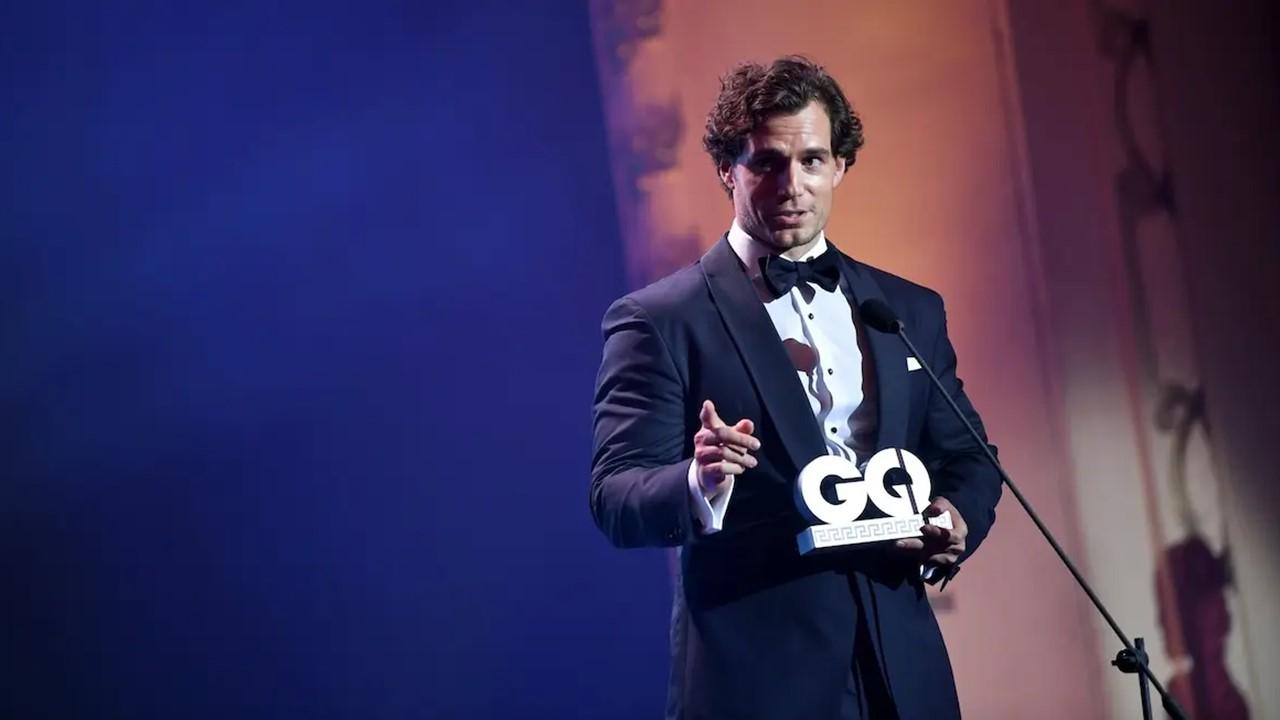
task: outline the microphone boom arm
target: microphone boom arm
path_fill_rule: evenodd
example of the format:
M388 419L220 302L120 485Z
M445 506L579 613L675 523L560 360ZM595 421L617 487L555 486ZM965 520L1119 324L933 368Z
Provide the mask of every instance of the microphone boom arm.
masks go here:
M1023 509L1124 647L1114 664L1126 673L1136 671L1154 686L1161 697L1164 710L1176 720L1187 720L1186 714L1150 669L1144 649L1134 645L1080 572L1075 564L1002 466L988 445L967 418L910 339L903 324L885 303L875 300L868 300L859 306L860 313L874 329L897 335L920 365L955 415L963 424ZM1144 699L1144 716L1150 718L1149 705Z

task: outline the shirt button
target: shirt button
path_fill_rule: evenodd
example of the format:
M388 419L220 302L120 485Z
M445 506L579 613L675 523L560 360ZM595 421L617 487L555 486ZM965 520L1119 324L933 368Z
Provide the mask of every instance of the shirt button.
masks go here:
M834 369L830 368L829 367L827 371L829 375L833 375L834 373Z
M816 317L815 316L813 313L809 313L808 315L808 319L812 320Z
M830 431L832 434L836 434L838 432L836 427L832 427L831 426Z

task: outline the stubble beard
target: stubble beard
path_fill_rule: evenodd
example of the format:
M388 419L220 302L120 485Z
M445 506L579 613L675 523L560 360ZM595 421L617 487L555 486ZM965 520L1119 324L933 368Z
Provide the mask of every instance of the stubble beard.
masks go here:
M821 234L822 229L820 226L812 229L804 228L788 229L778 233L769 232L769 237L762 242L778 255L786 255L801 248L808 249L817 237Z
M786 255L800 248L807 252L811 244L822 232L825 226L826 217L816 218L813 226L786 228L775 232L763 217L754 211L745 217L739 215L738 221L741 227L756 240L771 250L774 255ZM740 205L735 194L734 199L735 211ZM815 207L811 212L817 212ZM804 252L794 254L799 256Z

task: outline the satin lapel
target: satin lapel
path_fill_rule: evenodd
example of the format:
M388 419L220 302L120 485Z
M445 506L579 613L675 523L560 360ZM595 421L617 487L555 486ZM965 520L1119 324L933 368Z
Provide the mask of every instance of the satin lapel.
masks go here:
M712 298L751 376L764 405L775 422L776 430L796 469L802 468L813 458L826 454L821 432L792 363L765 308L727 240L723 238L703 256L701 264Z
M866 328L859 320L859 325L866 338L866 344L872 356L876 375L878 399L877 449L889 447L904 447L906 431L909 386L906 363L907 352L901 340L896 336ZM886 300L880 287L863 266L842 253L841 270L846 291L852 296L855 312L858 304L870 299Z

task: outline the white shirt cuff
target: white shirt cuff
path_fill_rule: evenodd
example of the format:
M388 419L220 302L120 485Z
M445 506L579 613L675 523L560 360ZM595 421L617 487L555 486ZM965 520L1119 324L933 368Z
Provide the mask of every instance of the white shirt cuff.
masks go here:
M712 496L703 491L696 474L696 462L691 460L688 473L688 483L692 508L699 527L699 532L704 535L714 534L722 529L725 515L735 482L735 476L727 476Z

